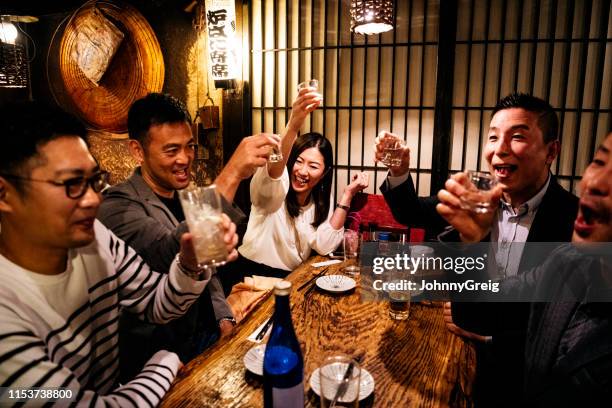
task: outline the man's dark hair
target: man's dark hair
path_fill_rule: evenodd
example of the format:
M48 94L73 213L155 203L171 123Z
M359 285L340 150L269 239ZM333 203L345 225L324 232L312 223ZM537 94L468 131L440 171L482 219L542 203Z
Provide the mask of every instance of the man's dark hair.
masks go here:
M47 143L62 136L76 136L86 140L86 128L76 117L56 107L38 102L10 102L0 107L0 175L14 175L28 178L31 170L27 165L29 160L38 156L40 148ZM23 185L18 178L9 179L20 193L24 192Z
M312 224L315 228L326 220L329 210L332 182L333 175L331 170L333 166L333 153L331 144L328 139L318 133L313 132L304 134L298 137L291 150L287 163L287 168L290 178L292 173L294 165L298 157L303 151L313 147L317 147L324 159L324 175L317 185L312 189L311 198L315 205L315 216ZM297 200L296 194L293 188L289 188L286 200L287 209L290 215L295 218L300 214L300 206Z
M139 141L144 148L148 143L149 130L151 126L169 123L186 122L191 124L192 119L183 102L169 94L151 93L144 97L134 102L130 108L128 114L128 128L129 138Z
M538 125L543 135L544 143L548 143L558 139L559 129L559 124L557 116L552 107L549 103L541 99L528 94L520 93L512 93L499 101L493 111L492 116L502 110L514 108L520 108L538 114Z

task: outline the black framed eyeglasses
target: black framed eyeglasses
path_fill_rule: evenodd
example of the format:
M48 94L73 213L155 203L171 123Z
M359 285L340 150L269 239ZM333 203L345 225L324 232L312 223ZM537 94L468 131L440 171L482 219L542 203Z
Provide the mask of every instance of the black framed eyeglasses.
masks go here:
M47 180L28 178L10 174L0 174L3 177L36 182L44 182L59 186L65 187L67 197L74 199L81 198L86 192L89 186L97 193L101 191L108 184L109 174L107 171L99 171L88 177L80 176L71 178L64 180Z

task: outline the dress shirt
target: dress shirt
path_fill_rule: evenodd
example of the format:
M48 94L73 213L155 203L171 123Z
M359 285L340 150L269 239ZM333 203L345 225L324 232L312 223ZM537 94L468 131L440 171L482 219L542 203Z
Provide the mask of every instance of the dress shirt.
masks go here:
M502 199L500 202L500 211L498 211L497 222L493 226L491 234L491 241L499 243L495 249L495 260L500 277L517 276L524 247L524 244L527 240L531 226L544 196L549 186L551 178L549 174L546 182L542 188L531 198L516 209ZM519 243L515 245L511 244Z
M530 229L538 209L547 190L550 184L551 178L550 173L546 182L542 188L531 198L520 206L515 210L511 205L501 200L496 223L492 226L491 237L491 241L498 243L497 248L494 248L494 252L490 258L491 262L496 262L490 266L495 266L499 277L517 275L525 243L529 234ZM393 177L389 172L386 179L386 187L390 189L397 187L406 181L410 176L410 172L406 172L404 175ZM518 243L514 245L510 244Z
M407 181L410 176L410 172L408 170L405 174L398 176L393 176L388 172L386 180L388 189L391 189L396 187Z

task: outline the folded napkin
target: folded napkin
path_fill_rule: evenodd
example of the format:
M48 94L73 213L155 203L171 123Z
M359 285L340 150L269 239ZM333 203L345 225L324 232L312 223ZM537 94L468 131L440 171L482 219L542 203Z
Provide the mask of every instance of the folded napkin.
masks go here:
M251 277L245 277L245 281L234 285L230 294L227 299L235 319L238 322L248 315L260 301L264 299L269 292L273 289L276 282L280 281L280 278L267 277L255 275Z
M339 263L343 262L342 261L338 259L334 259L330 260L313 263L310 265L314 267L319 267L331 265ZM319 271L314 270L313 273L318 273Z

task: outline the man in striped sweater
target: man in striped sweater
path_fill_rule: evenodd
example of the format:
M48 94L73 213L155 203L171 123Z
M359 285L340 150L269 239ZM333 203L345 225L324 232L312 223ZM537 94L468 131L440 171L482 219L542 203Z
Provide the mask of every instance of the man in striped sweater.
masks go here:
M18 403L21 390L68 388L78 405L105 406L156 406L167 391L181 364L175 353L158 351L133 380L122 385L117 384L118 364L118 319L121 310L132 313L145 321L164 323L183 314L199 296L211 277L197 268L190 235L182 235L180 253L166 275L152 271L133 250L95 219L101 198L99 193L106 183L108 174L99 169L84 140L85 128L70 115L36 103L6 105L0 112L0 297L0 388L5 393L0 396L0 403ZM235 226L224 218L225 239L231 258L235 258ZM43 401L35 397L25 402L37 405ZM67 399L57 399L61 403L68 403Z

